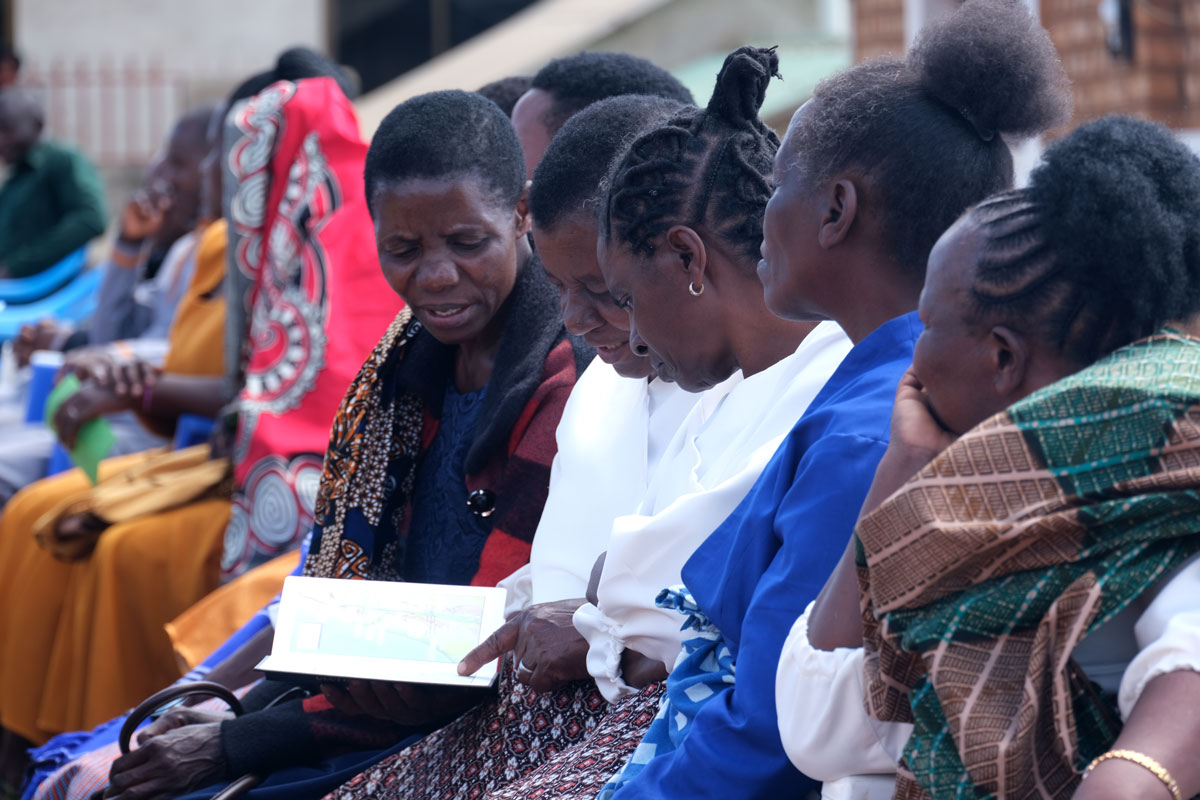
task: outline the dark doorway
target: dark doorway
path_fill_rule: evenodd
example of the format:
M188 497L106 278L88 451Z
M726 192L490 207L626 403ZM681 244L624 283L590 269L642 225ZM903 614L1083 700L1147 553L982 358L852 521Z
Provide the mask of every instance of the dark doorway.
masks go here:
M369 91L423 63L444 50L466 41L531 4L535 0L335 0L333 17L335 58L354 68L361 77L363 91Z

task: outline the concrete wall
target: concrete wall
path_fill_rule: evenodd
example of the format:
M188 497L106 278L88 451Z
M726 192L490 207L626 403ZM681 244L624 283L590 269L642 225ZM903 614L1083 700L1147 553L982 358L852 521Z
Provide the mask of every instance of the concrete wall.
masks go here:
M836 3L820 3L815 0L793 0L783 5L776 0L740 0L734 4L726 0L676 0L649 13L635 24L593 42L587 49L629 52L648 58L667 68L674 68L698 56L712 52L724 53L746 44L765 46L820 31L826 22L821 12L845 3L841 0Z
M23 79L44 91L48 115L48 135L79 147L100 166L112 214L141 182L144 168L166 135L174 118L188 109L224 96L243 78L270 65L280 50L299 43L328 50L327 0L71 0L13 0L14 44L23 57Z
M110 58L122 64L128 57L159 60L166 69L183 71L197 85L227 82L270 63L273 54L292 44L305 44L324 49L328 46L326 0L206 0L197 3L180 0L14 0L15 45L32 66L46 67L55 61Z

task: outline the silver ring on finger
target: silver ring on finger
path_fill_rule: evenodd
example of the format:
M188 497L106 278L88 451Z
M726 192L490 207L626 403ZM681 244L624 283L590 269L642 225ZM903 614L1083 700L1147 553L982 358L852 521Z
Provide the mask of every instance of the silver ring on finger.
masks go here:
M517 669L517 680L527 684L533 674L533 670L525 664L523 660L519 662Z

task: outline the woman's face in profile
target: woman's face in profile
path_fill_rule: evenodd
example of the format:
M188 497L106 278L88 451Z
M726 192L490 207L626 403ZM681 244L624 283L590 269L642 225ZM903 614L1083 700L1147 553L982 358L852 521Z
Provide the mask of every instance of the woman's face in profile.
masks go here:
M679 255L663 243L648 257L636 254L626 244L601 237L597 247L597 256L610 296L629 318L629 339L634 352L645 352L659 377L676 383L687 392L702 392L727 379L738 367L728 337L715 310L714 292L694 297L689 291L689 276ZM736 317L736 311L730 310L729 317Z
M379 260L386 280L411 308L417 319L442 343L452 345L471 342L485 335L499 335L497 314L514 287L517 274L517 242L528 232L529 220L522 203L517 207L504 202L479 178L469 176L453 179L413 179L381 185L373 199L375 229Z
M534 238L542 265L559 296L565 327L597 350L598 356L625 378L645 378L651 374L650 358L633 353L630 344L628 314L613 301L596 258L597 227L593 213L583 212L562 220L550 231L534 226Z
M795 112L775 158L773 173L774 190L764 212L761 258L757 268L759 279L763 285L765 305L776 315L785 319L823 319L819 299L820 291L829 281L829 271L822 262L828 252L818 245L816 236L821 220L821 211L814 183L806 173L797 154L798 143L803 137L805 125L818 113L817 100L809 100Z
M938 240L929 257L925 283L917 310L925 327L914 349L913 370L923 386L929 408L943 427L955 434L961 434L1007 406L1007 400L997 396L990 362L996 351L989 346L990 328L984 320L976 319L978 308L971 291L971 280L982 242L980 231L968 217L957 223Z

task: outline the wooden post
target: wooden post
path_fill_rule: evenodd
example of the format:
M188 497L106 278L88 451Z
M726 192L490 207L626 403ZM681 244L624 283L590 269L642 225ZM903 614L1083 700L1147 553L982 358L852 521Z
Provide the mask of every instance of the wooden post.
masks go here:
M452 0L430 0L430 33L431 55L435 56L450 49L452 45Z

